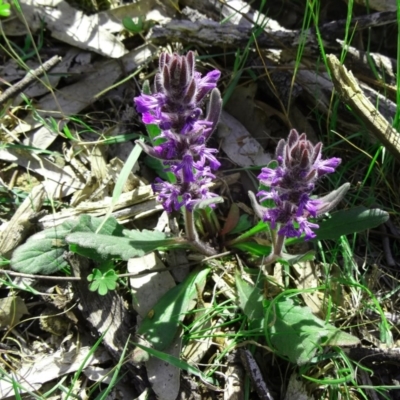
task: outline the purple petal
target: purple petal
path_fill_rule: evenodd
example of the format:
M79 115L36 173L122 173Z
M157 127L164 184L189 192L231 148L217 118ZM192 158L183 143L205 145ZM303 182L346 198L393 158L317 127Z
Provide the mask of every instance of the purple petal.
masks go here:
M328 173L333 173L337 167L341 162L341 158L339 158L334 157L326 160L317 160L314 165L314 167L318 172L318 176L321 176Z
M263 184L266 186L273 186L278 185L281 180L284 176L285 172L284 168L280 167L275 168L277 169L272 169L267 167L263 167L265 168L262 168L261 172L258 176L258 178L261 182Z
M299 224L299 231L301 234L305 234L305 241L315 238L316 236L312 229L318 229L320 225L311 222L307 220L308 219L303 217L299 217L298 216L297 221Z
M292 221L290 221L286 223L278 232L279 235L289 237L300 237L301 235L301 234L294 226Z
M178 211L182 206L182 202L179 202L180 190L180 186L176 185L163 181L159 178L156 178L155 182L151 185L154 192L158 195L157 200L162 204L164 208L167 212L171 212L174 210Z

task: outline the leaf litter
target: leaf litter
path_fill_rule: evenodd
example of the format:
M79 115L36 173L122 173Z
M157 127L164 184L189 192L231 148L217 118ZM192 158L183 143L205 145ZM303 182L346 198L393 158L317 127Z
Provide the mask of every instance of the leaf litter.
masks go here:
M9 259L14 248L29 236L25 246L39 239L50 262L38 258L30 267L32 272L47 272L69 266L62 256L69 246L80 242L73 235L97 242L92 249L80 250L84 254L113 245L107 235L94 238L94 232L69 232L73 227L65 222L86 214L96 217L107 215L112 205L113 214L121 223L138 225L142 233L140 237L124 236L127 242L155 240L152 236L146 237L146 230L156 226L164 230L167 223L157 223L160 212L151 189L154 173L142 162L137 172L129 174L129 182L116 202L111 196L123 164L134 145L128 141L112 165L108 145L90 144L103 140L104 132L119 134L144 132L134 111L129 124L122 120L144 79L152 79L153 61L157 56L163 29L176 29L161 45L180 52L173 42L193 47L197 42L199 55L206 55L203 68L209 67L209 62L225 65L227 77L236 68L226 63L207 47L207 40L225 41L226 49L244 49L243 34L257 24L276 38L275 48L263 48L262 64L254 55L244 61L251 73L234 84L219 127L217 140L227 163L226 168L259 168L270 163L276 142L293 126L312 136L322 129L310 108L329 118L332 114L331 94L334 87L328 73L315 67L319 49L310 45L298 65L291 48L282 48L282 43L301 43L299 30L294 28L301 18L296 7L275 20L267 13L257 11L245 2L231 1L219 5L186 0L179 3L136 2L89 15L63 1L38 3L23 1L21 5L26 21L16 29L17 22L5 21L4 31L8 38L29 31L38 36L44 27L37 23L40 17L50 35L50 47L63 43L66 49L63 59L50 73L23 92L30 100L22 115L20 108L26 101L22 95L8 105L13 116L19 115L0 135L2 143L0 154L4 199L18 199L14 207L2 206L1 254ZM220 353L231 351L232 340L218 341L218 334L232 336L240 332L239 326L229 322L239 315L227 310L209 318L218 303L228 302L266 332L270 350L254 351L268 360L271 349L292 362L279 361L276 368L282 372L289 366L291 373L285 382L262 370L258 391L266 385L276 395L287 386L286 399L293 398L293 390L305 398L322 393L323 379L329 380L337 372L329 362L321 364L327 373L323 377L312 363L321 346L327 352L332 348L358 345L361 338L383 348L393 335L385 319L396 306L393 301L395 274L387 271L380 280L368 279L368 301L362 301L355 289L359 284L351 274L346 275L347 285L335 280L335 275L349 268L349 260L339 260L343 265L331 267L333 281L329 288L321 288L327 270L319 260L298 260L276 266L262 286L251 267L257 267L257 261L239 254L246 266L246 277L233 260L233 264L240 273L236 274L221 261L212 263L212 279L206 280L206 266L196 279L190 274L179 287L168 270L174 258L165 256L163 250L145 255L127 252L122 247L114 252L128 261L128 272L144 276L130 278L129 296L124 292L113 270L107 272L105 260L108 250L96 256L103 269L97 269L91 281L106 292L115 287L119 298L134 298L132 309L145 320L137 328L149 345L177 358L186 354L188 362L205 371L226 371ZM2 329L17 324L13 331L4 336L3 342L10 347L9 335L23 343L18 329L40 333L45 348L39 357L53 372L41 371L41 360L33 367L22 356L20 364L13 357L21 385L36 391L46 382L82 369L91 347L84 346L67 353L54 340L54 334L23 322L26 306L37 295L34 287L26 287L18 296L2 298ZM179 368L151 355L146 367L149 381L160 399L173 399L183 395L179 377L183 370L191 370L183 361ZM381 103L379 110L387 119L393 116L392 102L383 102L379 87L390 88L381 72L384 55L377 52L372 55L379 75L379 86L370 80L360 85L373 103ZM241 211L249 209L243 195L255 179L251 174L244 179L217 183L227 199ZM318 239L331 240L333 231L345 234L354 232L353 221L346 225L346 219L355 217L346 210L332 223L328 217L322 224ZM28 171L42 182L21 202L18 188L7 167L12 165L15 171ZM372 210L368 207L358 209L357 231L365 232L364 218L374 219L369 228L374 228L387 221L387 213ZM104 367L111 358L88 359L100 367L85 370L86 380L108 382L112 371ZM15 82L40 63L28 61L20 68L9 62L3 74L9 82ZM134 26L143 15L149 31L127 37L122 24L123 17L131 18ZM341 109L336 129L354 134L361 125ZM216 21L221 28L218 39L211 34L206 40L199 40L202 23ZM228 215L229 206L221 238L240 231L239 219ZM338 27L335 39L323 36L329 50L339 55L344 46ZM87 116L84 123L93 123L96 133L82 132L73 119L76 115ZM306 376L314 380L315 385L305 385L293 364L307 366ZM186 324L193 322L197 330L205 333L202 339L188 337ZM3 397L13 392L12 383L5 380L0 383ZM299 290L297 298L279 298L286 288ZM123 350L105 338L114 359ZM356 325L360 320L367 328L351 329L352 335L338 328ZM135 382L136 396L147 392L148 386ZM387 6L368 4L380 11L391 11L392 4ZM171 327L160 332L153 326L161 322ZM18 299L19 311L13 314L11 299ZM260 318L270 306L264 327L260 326ZM260 79L255 72L264 70L266 64L268 75ZM36 217L41 208L46 208L50 215ZM379 293L386 293L381 302L371 301ZM256 239L259 245L269 241L261 235ZM224 380L217 377L214 382L224 389ZM229 40L222 36L226 27L230 30ZM357 251L363 253L363 244L356 242ZM393 385L390 374L382 382ZM40 314L37 304L29 312ZM268 368L258 357L254 363ZM73 131L67 139L65 126ZM221 15L226 18L225 24L219 24ZM362 68L358 59L353 69ZM333 292L341 288L342 298ZM102 326L94 334L105 333ZM244 34L246 44L252 35ZM224 82L227 88L231 82L229 77ZM309 30L309 45L314 37ZM333 325L337 316L341 325ZM167 236L160 232L158 241ZM362 180L355 170L355 180ZM363 307L374 311L362 313ZM132 330L137 325L132 317ZM54 354L45 355L49 348ZM29 349L29 340L23 345ZM149 242L148 251L154 250Z

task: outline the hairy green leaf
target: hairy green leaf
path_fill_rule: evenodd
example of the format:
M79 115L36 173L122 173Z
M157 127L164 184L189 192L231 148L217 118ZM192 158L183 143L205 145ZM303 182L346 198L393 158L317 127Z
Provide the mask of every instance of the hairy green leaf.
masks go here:
M250 284L241 278L239 271L236 271L235 276L236 285L238 298L238 303L239 307L243 310L244 314L251 320L258 319L263 319L264 315L263 304L263 297L261 289L258 287Z
M17 248L13 253L11 260L11 265L14 270L28 274L51 274L67 266L67 263L62 256L67 248L65 237L79 221L65 221L62 225L46 229L32 236L22 245Z
M287 357L291 362L302 365L310 361L314 356L320 346L328 345L347 346L358 345L359 339L316 317L308 307L302 307L294 304L293 300L289 298L282 298L277 301L272 301L266 311L264 328L268 344L275 349L280 356Z
M389 219L389 214L383 210L377 209L367 209L362 206L344 210L338 211L332 214L330 218L319 223L320 227L315 232L317 236L314 240L338 239L341 235L346 235L364 231L370 229L374 228L385 222Z
M11 264L12 268L20 272L31 274L51 274L63 268L69 266L63 257L64 252L68 249L68 244L65 237L70 233L74 234L80 232L93 236L95 231L103 224L99 232L105 235L122 236L122 227L115 218L111 217L104 222L104 218L99 218L87 215L81 215L78 220L65 221L62 225L46 229L32 236L22 245L17 248L12 255ZM83 249L77 243L71 250L90 258L100 261L104 261L104 256L92 250Z
M140 237L140 241L126 237L118 237L101 234L95 234L87 232L77 232L69 234L66 238L66 242L70 244L78 245L82 248L91 249L95 250L102 258L117 257L126 260L135 257L139 257L157 249L157 248L175 244L176 238L160 239L160 232L156 232L147 231L141 236L138 230L136 234L131 232L135 232L130 230L132 237ZM129 231L124 231L126 235ZM154 236L150 235L154 232Z
M198 202L194 205L193 210L196 210L203 209L211 205L224 202L223 198L219 196L217 196L215 197L209 198Z

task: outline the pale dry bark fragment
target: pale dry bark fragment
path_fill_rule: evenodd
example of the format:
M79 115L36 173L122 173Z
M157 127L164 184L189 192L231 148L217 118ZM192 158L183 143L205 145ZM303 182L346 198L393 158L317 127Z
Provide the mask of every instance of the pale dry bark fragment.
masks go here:
M112 203L112 197L107 197L102 200L94 202L87 201L80 203L73 209L66 209L54 214L46 216L39 221L41 223L43 228L53 227L62 224L63 222L72 218L76 218L83 214L89 214L95 216L101 216L106 214ZM122 193L112 210L116 211L149 201L154 200L154 197L152 189L150 185L141 186L127 193ZM139 207L139 209L131 210L132 213L138 212L143 212L143 207ZM154 202L149 203L155 206ZM145 209L149 209L146 206Z
M27 236L33 224L30 220L30 218L34 217L41 208L46 195L45 189L41 184L32 189L32 191L19 207L9 222L0 234L0 254L7 258L11 256L12 252Z
M245 384L244 379L245 376L243 368L241 364L236 362L228 363L228 367L226 373L225 372L226 378L226 384L224 394L224 400L244 400L245 396L244 395L244 388Z
M229 23L222 24L211 20L201 20L194 22L186 20L174 20L162 26L154 26L146 38L155 44L164 45L171 42L181 42L185 44L196 44L202 47L211 46L230 48L235 48L247 45L252 35L253 26L233 25ZM307 31L280 29L279 24L269 24L270 30L265 30L257 36L257 44L259 49L285 49L293 47L297 48L298 44L304 41L304 54L320 55L319 47L315 29L311 28ZM358 30L381 26L398 22L396 12L380 12L353 18L350 25L350 30ZM340 50L341 46L337 42L337 38L342 36L349 27L346 19L323 24L318 28L325 48Z
M387 149L397 160L400 160L400 133L393 128L390 124L367 98L354 77L351 71L348 71L344 65L343 66L335 55L331 54L327 56L327 60L331 73L333 82L336 90L339 94L344 102L351 107L354 112L362 119L371 132Z

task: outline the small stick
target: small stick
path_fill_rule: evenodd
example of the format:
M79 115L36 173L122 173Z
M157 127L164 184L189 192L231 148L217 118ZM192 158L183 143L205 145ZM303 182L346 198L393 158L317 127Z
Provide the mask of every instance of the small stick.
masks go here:
M269 390L266 385L259 367L249 350L245 349L240 349L239 352L241 361L253 384L254 385L258 395L261 400L274 400Z
M48 71L61 61L61 57L56 55L44 63L34 70L27 73L24 78L17 83L10 87L6 90L0 95L0 106L4 104L8 99L20 93L30 84L36 79L43 74Z

